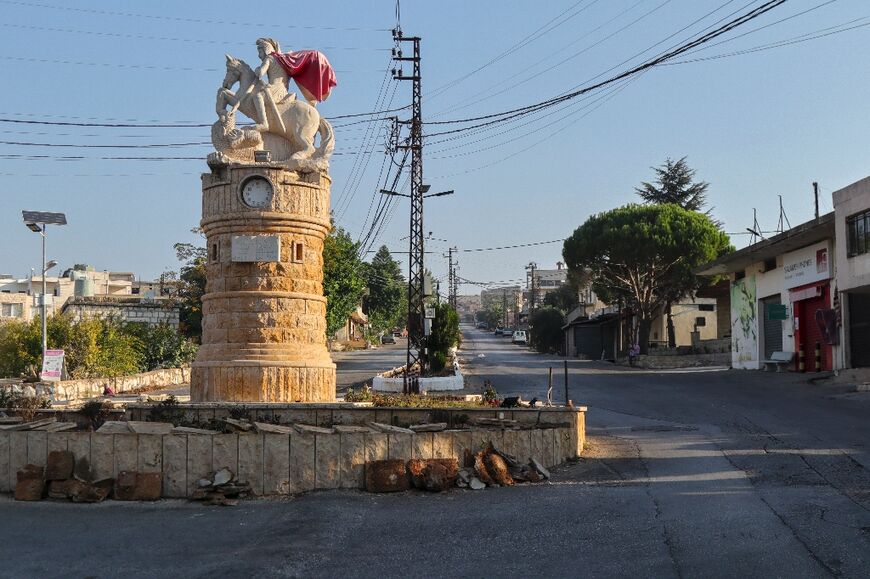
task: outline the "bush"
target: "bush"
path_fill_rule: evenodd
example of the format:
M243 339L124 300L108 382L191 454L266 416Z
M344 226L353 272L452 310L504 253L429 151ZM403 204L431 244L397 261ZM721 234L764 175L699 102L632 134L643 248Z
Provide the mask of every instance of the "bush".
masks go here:
M49 347L64 349L66 371L71 378L116 377L161 368L178 367L189 363L196 354L196 345L185 338L171 326L165 325L151 327L141 324L125 323L114 317L86 319L77 322L70 315L56 315L48 318L47 327ZM41 319L36 317L28 322L10 321L0 325L0 377L19 377L27 373L29 368L41 368Z
M446 365L447 360L447 356L444 352L438 351L431 356L430 369L432 373L437 373L444 369Z

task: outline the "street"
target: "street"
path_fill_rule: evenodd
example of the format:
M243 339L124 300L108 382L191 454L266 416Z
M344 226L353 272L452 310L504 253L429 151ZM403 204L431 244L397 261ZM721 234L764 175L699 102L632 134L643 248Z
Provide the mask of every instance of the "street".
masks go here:
M209 508L181 501L135 504L16 503L7 497L0 500L0 577L228 576L283 577L569 577L868 577L870 566L870 459L868 455L870 397L839 387L808 385L806 375L710 370L660 372L626 369L605 363L570 360L569 395L576 405L587 405L588 447L584 459L556 470L551 484L432 495L415 492L375 496L355 491L318 492L286 500L245 501L235 508ZM462 354L471 390L488 380L504 395L546 398L547 368L554 367L554 402L563 402L562 358L538 355L491 334L465 327ZM362 371L366 353L348 353ZM381 357L402 345L369 352Z

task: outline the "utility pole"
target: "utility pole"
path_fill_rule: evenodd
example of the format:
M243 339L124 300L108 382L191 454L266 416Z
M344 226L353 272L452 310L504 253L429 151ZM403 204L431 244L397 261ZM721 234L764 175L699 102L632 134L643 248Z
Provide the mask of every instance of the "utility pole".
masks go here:
M456 264L453 257L454 252L458 250L454 247L448 248L448 303L455 311L457 308L457 288L458 284L456 268Z
M813 182L812 185L814 190L815 210L815 219L818 220L819 218L819 187L817 182Z
M530 290L530 300L529 315L531 315L536 305L536 278L535 273L537 266L535 262L530 262L526 269L530 271L530 282L529 286Z
M502 326L503 328L508 326L507 319L508 321L507 306L507 290L503 288L502 295L502 303L503 315Z
M424 347L424 297L423 293L424 261L423 197L426 190L423 185L422 146L422 112L420 37L405 37L398 26L392 31L395 43L411 42L413 46L413 57L404 57L400 48L395 51L394 60L401 62L407 61L413 63L413 72L411 76L405 76L402 70L393 69L393 78L397 80L412 80L412 118L402 123L410 125L410 143L401 147L411 147L411 193L408 292L408 334L403 389L404 394L419 393L419 383L408 375L414 372L413 365L418 364L422 373L424 361L421 354Z

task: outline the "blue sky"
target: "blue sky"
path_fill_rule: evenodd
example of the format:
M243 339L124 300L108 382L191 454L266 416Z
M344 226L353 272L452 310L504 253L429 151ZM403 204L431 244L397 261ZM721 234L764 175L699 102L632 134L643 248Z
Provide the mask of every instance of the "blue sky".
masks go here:
M456 195L427 200L425 229L432 232L428 265L439 277L446 273L446 247L484 248L565 238L590 215L637 199L632 190L668 157L687 156L698 177L710 183L709 201L728 232L739 232L752 225L753 207L764 230L776 227L780 194L793 226L813 217L812 180L822 185L822 212L831 211L831 192L870 174L870 101L866 54L870 54L870 25L770 50L653 68L605 99L574 100L562 112L547 111L481 132L428 139L423 175L434 191L453 189ZM394 1L267 4L246 12L228 1L122 3L91 1L59 4L0 0L0 58L7 81L0 102L0 118L42 121L164 123L212 123L215 92L223 78L224 52L255 63L257 36L275 36L285 49L319 48L329 55L340 84L318 109L327 117L365 112L410 103L410 84L388 80ZM735 10L747 11L762 2L715 0L563 0L547 2L402 2L401 23L405 34L422 36L424 122L490 114L541 101L581 85L607 70L620 71L694 34ZM200 208L200 179L208 144L167 148L84 148L0 144L0 272L24 276L40 261L38 238L21 224L21 209L66 211L70 225L50 232L49 255L64 267L86 262L100 269L132 271L146 280L177 266L172 248L175 241L194 241ZM357 237L368 227L367 212L379 188L384 123L351 124L337 120L337 155L333 160L333 201L338 223ZM719 40L767 27L676 61L722 55L822 31L854 20L850 27L870 23L870 5L864 0L793 0ZM208 129L88 128L0 122L0 140L14 143L116 145L208 142ZM528 261L550 268L560 259L561 243L507 250L459 253L460 276L474 281L522 279ZM408 205L400 200L376 244L407 251ZM92 157L195 157L202 160L101 160ZM732 239L739 248L749 241L743 234ZM460 293L477 293L477 286L465 285ZM544 35L528 38L541 27L551 27ZM13 155L49 155L30 161ZM431 124L428 133L451 127ZM818 6L785 22L775 22Z

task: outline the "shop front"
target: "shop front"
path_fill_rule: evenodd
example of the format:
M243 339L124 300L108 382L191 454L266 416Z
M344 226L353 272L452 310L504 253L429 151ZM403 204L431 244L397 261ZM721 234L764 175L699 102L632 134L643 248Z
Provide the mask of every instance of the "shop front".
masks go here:
M831 294L832 256L830 242L826 240L783 255L783 271L784 285L788 292L792 310L794 349L796 353L795 369L799 371L829 371L834 368L833 347L840 341L836 313L832 306Z

